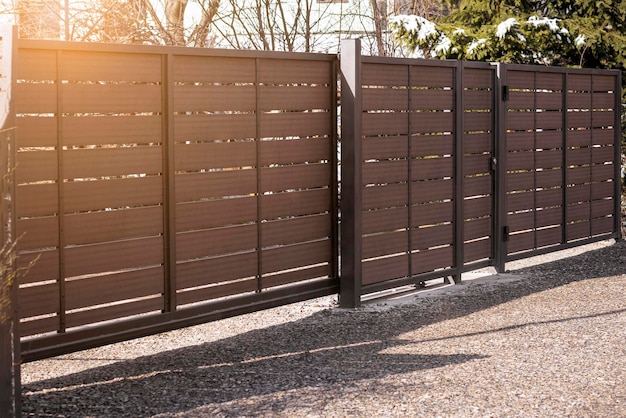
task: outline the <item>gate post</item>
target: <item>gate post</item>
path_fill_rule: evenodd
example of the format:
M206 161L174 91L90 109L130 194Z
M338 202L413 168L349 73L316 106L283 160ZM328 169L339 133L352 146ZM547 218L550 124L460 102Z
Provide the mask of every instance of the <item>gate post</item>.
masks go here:
M0 245L2 249L0 259L1 265L0 286L0 418L21 416L20 337L18 328L19 322L17 308L17 282L15 266L15 218L14 214L15 200L13 175L15 144L15 111L12 98L14 84L17 26L5 26L0 28L0 188Z
M508 228L506 225L507 214L506 207L506 162L507 156L506 133L507 128L506 124L507 106L505 102L508 98L508 88L506 78L506 64L500 63L496 63L497 68L496 77L495 111L496 113L496 138L494 146L494 152L496 164L495 175L495 211L494 234L493 240L494 248L494 266L499 273L504 272L507 254Z
M362 90L361 75L361 44L360 39L350 39L341 41L340 71L341 75L341 128L340 145L341 155L340 230L341 268L339 301L342 308L354 308L360 306L362 279L362 126L362 109L361 94Z

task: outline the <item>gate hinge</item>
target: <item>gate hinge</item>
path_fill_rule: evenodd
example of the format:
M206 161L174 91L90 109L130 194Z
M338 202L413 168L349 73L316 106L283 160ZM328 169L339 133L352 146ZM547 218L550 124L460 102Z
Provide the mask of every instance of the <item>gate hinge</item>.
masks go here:
M509 240L510 229L509 226L504 226L503 229L503 238L502 238L504 242L510 241Z
M507 85L503 85L502 88L502 100L504 101L508 101L509 99L509 86Z

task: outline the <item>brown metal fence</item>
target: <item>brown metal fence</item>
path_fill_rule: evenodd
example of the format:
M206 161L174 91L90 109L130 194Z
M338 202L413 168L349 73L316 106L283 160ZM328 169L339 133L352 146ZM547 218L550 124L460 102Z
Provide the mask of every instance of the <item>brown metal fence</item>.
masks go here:
M503 270L506 261L606 238L619 238L620 73L616 71L578 70L463 62L361 57L359 41L345 41L341 49L341 94L337 91L338 58L328 55L220 51L163 47L111 46L14 39L9 35L11 54L3 54L2 68L14 68L4 93L16 130L15 226L18 237L19 267L38 257L36 265L20 281L17 293L19 336L15 345L18 357L27 361L338 292L342 306L357 307L363 294L449 276L458 282L463 271L491 265ZM341 129L341 182L337 175L338 125ZM2 382L10 378L3 351ZM342 123L337 122L339 97Z
M36 266L21 280L18 296L23 359L28 360L123 337L118 334L151 332L157 327L174 327L225 315L232 310L244 311L337 292L336 253L336 57L323 55L261 54L175 49L81 45L19 40L15 91L18 138L17 157L17 232L21 266L38 256Z
M461 272L491 265L501 270L507 261L597 240L620 236L620 176L620 72L517 65L361 57L359 42L347 41L342 45L342 265L341 290L343 306L357 306L363 294L442 277L452 277L458 282Z

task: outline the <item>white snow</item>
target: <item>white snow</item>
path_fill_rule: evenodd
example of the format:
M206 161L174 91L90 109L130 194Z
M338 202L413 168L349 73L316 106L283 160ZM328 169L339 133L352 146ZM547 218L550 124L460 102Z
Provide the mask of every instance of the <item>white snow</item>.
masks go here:
M497 25L496 35L499 39L503 39L506 35L515 26L519 26L519 22L514 18L509 18Z
M581 34L577 36L574 42L576 46L576 47L581 48L585 43L585 35L583 34Z

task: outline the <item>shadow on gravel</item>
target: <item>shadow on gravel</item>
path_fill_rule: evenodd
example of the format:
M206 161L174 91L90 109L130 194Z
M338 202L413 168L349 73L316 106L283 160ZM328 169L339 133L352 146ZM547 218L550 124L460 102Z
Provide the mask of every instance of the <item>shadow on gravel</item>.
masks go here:
M366 308L355 310L330 309L318 312L301 320L244 333L218 341L184 348L113 364L58 378L26 384L23 388L23 416L108 417L144 417L162 414L166 416L193 410L205 412L197 416L254 414L254 410L230 410L223 402L236 401L243 403L253 397L272 395L271 405L264 405L264 412L281 413L295 402L306 403L306 399L298 398L298 389L326 391L331 387L349 388L366 379L379 379L388 376L473 361L485 356L466 354L444 355L409 355L385 354L383 350L408 344L397 336L430 324L466 315L534 293L558 287L575 281L626 274L626 243L620 243L573 257L514 271L528 279L498 285L469 287L466 292L443 297L417 299L413 303L382 310ZM375 382L377 391L384 391L383 383ZM250 409L261 406L251 404Z

